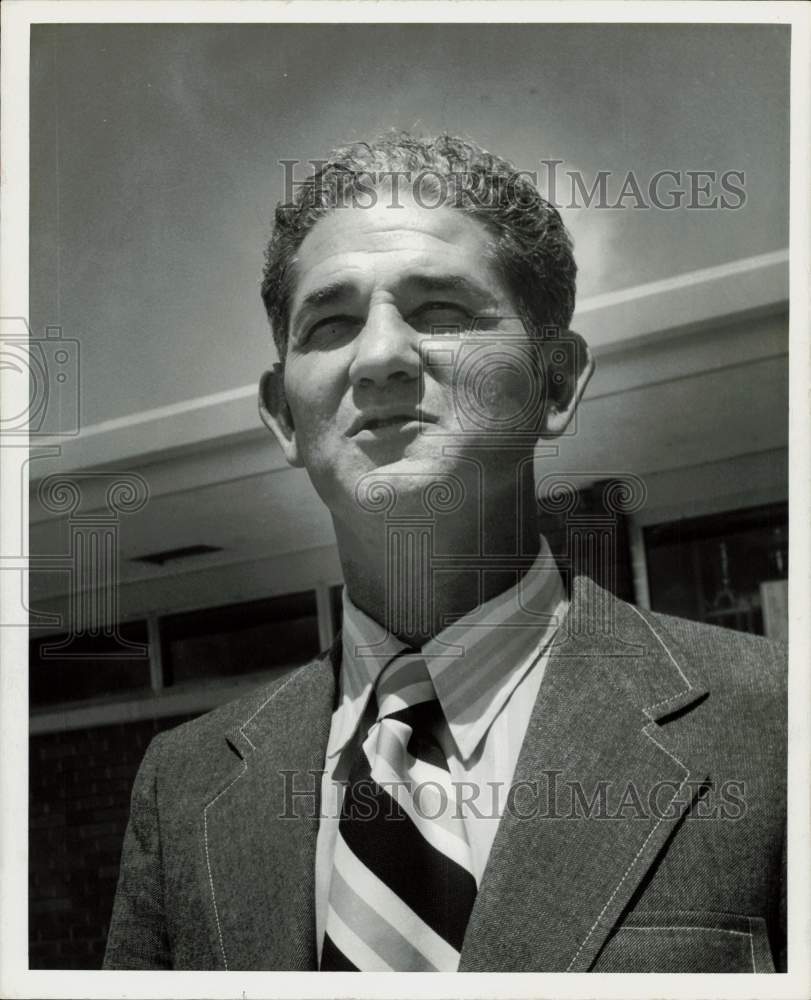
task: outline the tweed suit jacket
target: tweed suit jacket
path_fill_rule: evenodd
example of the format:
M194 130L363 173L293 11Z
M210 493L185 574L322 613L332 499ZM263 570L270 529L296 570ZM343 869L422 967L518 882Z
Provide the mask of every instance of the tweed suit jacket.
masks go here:
M574 584L569 612L556 639L515 771L513 801L501 819L464 939L459 971L764 972L785 970L786 693L784 648L764 639L638 610L581 577ZM104 965L109 969L316 970L314 875L320 782L340 664L340 643L331 652L260 691L154 738L136 779Z

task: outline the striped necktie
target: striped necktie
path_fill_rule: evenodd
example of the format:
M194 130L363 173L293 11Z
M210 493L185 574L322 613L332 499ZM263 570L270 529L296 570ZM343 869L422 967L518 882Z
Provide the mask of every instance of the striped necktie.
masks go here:
M396 658L384 671L377 684L378 715L351 768L340 817L320 970L349 971L457 971L466 926L477 891L463 819L458 813L446 758L434 734L443 714L423 659L409 655Z

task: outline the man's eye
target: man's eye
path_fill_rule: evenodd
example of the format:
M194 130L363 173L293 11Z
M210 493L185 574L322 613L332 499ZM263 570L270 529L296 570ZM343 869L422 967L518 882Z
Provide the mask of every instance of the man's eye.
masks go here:
M360 320L355 317L341 315L321 319L308 328L301 339L304 344L316 346L328 346L340 342L353 335L361 324Z
M432 333L437 328L456 328L462 331L466 330L471 326L472 317L469 311L464 307L456 303L440 302L432 302L421 307L413 313L409 320L411 326L420 332Z

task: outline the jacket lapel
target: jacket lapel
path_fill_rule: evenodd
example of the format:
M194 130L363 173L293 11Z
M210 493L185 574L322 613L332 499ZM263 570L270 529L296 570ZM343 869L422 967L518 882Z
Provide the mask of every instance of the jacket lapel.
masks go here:
M706 768L678 745L678 721L661 728L655 721L685 710L708 692L692 677L670 639L659 635L640 612L614 598L585 577L576 580L569 613L558 634L516 768L513 802L501 821L468 927L459 971L587 971L615 923L707 776Z
M207 800L202 818L204 880L212 905L207 909L210 931L222 968L233 970L303 970L316 968L314 897L314 870L321 778L335 690L335 645L330 652L266 691L254 711L228 734L228 741L240 760L231 777Z

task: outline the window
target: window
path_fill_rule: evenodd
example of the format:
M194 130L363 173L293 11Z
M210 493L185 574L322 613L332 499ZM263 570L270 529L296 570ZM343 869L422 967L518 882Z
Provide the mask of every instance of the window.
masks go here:
M258 683L314 659L320 651L318 614L315 590L158 617L152 629L145 620L118 624L115 636L54 635L30 641L30 706L40 714L63 702L79 709L93 703L109 706L121 701L149 700L148 712L155 713L155 696L184 695L221 690L224 696L233 697L228 681L244 676ZM340 612L340 588L333 588L330 613ZM194 708L216 704L207 696L194 702ZM149 647L149 638L160 641L160 651ZM174 701L166 710L178 710Z
M79 701L148 691L150 687L150 664L148 652L146 621L134 621L117 625L117 636L93 635L54 635L32 640L29 646L29 698L31 707L43 707L70 701ZM136 644L134 648L127 649L126 643Z
M164 682L167 686L205 678L227 677L292 667L306 662L319 653L319 635L315 591L308 591L245 603L167 616L160 620Z
M788 572L788 515L786 502L648 527L644 532L651 603L654 610L739 630L781 637L780 606L773 598L785 589Z

